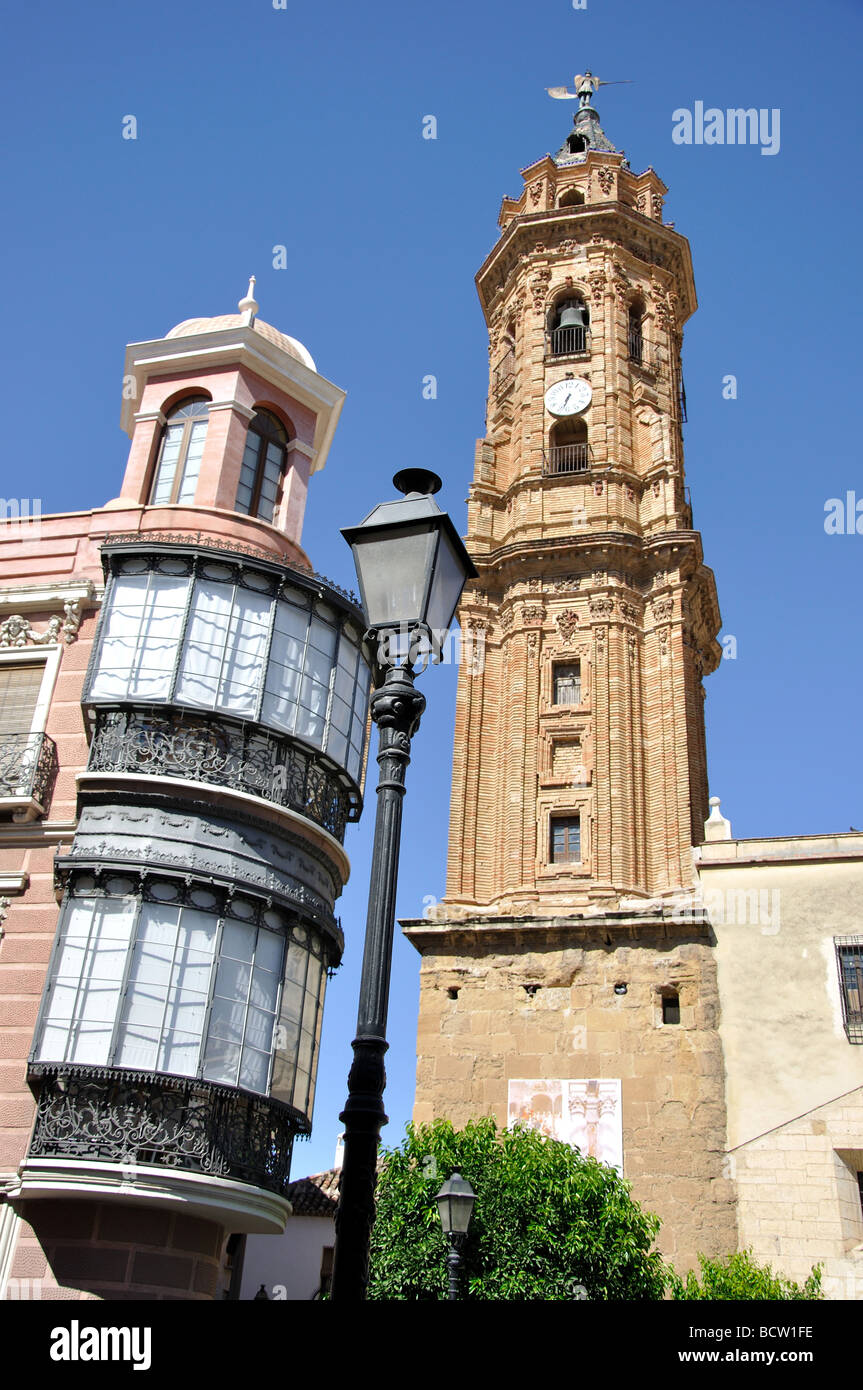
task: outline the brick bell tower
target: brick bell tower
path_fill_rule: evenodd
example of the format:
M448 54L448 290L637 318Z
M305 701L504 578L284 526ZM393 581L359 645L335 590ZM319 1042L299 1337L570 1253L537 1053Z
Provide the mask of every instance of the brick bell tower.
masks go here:
M701 843L708 806L702 678L718 666L720 618L713 575L705 566L684 482L682 331L696 304L689 245L661 215L666 187L651 167L637 175L603 132L593 101L598 82L589 72L576 79L574 126L561 148L524 169L521 197L502 200L500 238L477 274L477 286L489 333L490 377L486 436L477 446L466 542L480 575L466 590L459 616L476 657L459 672L446 898L422 920L403 924L422 957L416 1119L496 1114L501 1123L522 1118L620 1166L639 1199L663 1218L660 1246L686 1264L699 1251L731 1250L736 1244L732 1185L724 1180L725 1105L712 934L705 915L689 908L697 883L692 846Z

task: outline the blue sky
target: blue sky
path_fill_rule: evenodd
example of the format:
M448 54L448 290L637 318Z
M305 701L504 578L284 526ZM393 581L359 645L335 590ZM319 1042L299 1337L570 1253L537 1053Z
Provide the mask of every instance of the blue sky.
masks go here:
M600 90L597 102L606 131L638 171L652 164L670 188L665 213L691 241L700 307L684 335L687 477L708 564L715 570L725 633L737 637L737 655L706 682L710 780L739 836L861 829L860 586L863 535L825 535L824 502L863 488L857 420L861 323L856 275L861 211L858 96L863 12L860 0L733 0L705 7L688 0L591 0L579 11L567 0L440 0L435 4L272 5L272 0L149 0L145 7L91 0L84 6L18 6L5 17L2 259L4 494L26 476L45 513L100 505L118 492L129 444L119 428L124 343L160 336L185 317L231 312L254 272L262 317L308 344L321 372L349 392L327 468L311 488L304 541L317 569L353 586L350 555L338 532L391 493L390 475L410 463L434 468L446 481L440 500L463 530L475 439L483 433L488 343L472 280L495 238L500 197L520 191L519 170L563 142L572 108L544 94L585 69L634 84ZM455 671L440 667L421 678L429 703L409 773L398 914L420 916L425 898L443 895ZM296 1150L294 1175L330 1166L350 1058L374 812L372 791L363 825L348 834L354 874L340 905L348 952L328 998L313 1139ZM396 1143L412 1109L419 956L399 938L392 981L387 1140ZM674 144L671 113L694 105L780 109L781 149ZM436 115L438 140L422 140L422 118ZM422 399L422 377L437 376L438 399ZM273 246L287 246L288 269L273 269ZM737 376L738 399L722 399L725 375ZM122 139L123 117L136 116L138 139Z

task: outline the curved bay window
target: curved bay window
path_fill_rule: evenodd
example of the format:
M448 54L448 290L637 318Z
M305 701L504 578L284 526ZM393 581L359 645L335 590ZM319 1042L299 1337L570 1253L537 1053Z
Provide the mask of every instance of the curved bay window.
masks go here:
M357 784L361 776L370 682L369 666L362 649L361 617L321 596L320 586L308 590L293 580L247 567L220 563L213 557L174 554L154 558L136 554L117 556L85 695L87 702L170 703L252 720L311 745L336 761Z
M235 507L237 511L272 523L279 503L287 456L288 435L284 427L274 414L265 410L257 410L249 425Z
M185 398L169 411L162 439L150 500L151 505L191 503L194 499L208 423L209 401L207 397L201 395Z
M556 356L576 354L588 351L589 345L589 327L590 317L588 308L581 296L573 296L559 301L552 309L549 320L549 352Z
M102 884L90 873L79 873L62 911L31 1062L128 1069L140 1073L187 1077L253 1092L287 1104L307 1119L311 1115L328 966L338 962L338 950L318 931L272 903L205 884L148 878L143 893L128 876L112 875Z

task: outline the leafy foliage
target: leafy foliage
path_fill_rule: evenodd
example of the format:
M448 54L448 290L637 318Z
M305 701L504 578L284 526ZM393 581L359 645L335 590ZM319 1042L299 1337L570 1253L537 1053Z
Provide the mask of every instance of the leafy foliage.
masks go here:
M821 1266L815 1266L803 1286L774 1274L770 1265L760 1266L754 1261L751 1250L730 1254L724 1259L710 1259L700 1254L701 1278L692 1270L682 1279L674 1274L671 1283L672 1298L676 1300L817 1300L823 1297L821 1289Z
M446 1247L434 1198L446 1178L456 1169L470 1182L478 1196L464 1254L463 1277L464 1297L477 1300L641 1300L662 1298L670 1273L652 1244L660 1222L640 1208L615 1170L567 1145L521 1126L499 1130L492 1118L471 1122L460 1132L443 1120L420 1128L409 1124L403 1146L385 1155L377 1189L377 1216L372 1235L370 1300L438 1300L447 1298Z

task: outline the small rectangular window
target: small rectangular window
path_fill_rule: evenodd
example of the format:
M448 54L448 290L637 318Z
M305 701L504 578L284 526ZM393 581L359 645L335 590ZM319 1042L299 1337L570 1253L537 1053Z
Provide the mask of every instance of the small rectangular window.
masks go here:
M662 1018L663 1024L680 1024L680 1008L679 997L676 993L672 994L663 995L662 1000Z
M45 662L31 664L11 664L0 668L0 735L30 733L45 669Z
M844 1027L850 1043L863 1043L863 936L836 939L837 957Z
M580 662L564 664L556 663L553 668L553 703L557 705L577 705L581 703L581 679Z
M552 863L579 863L581 859L580 832L580 815L553 817L550 824L550 859Z

